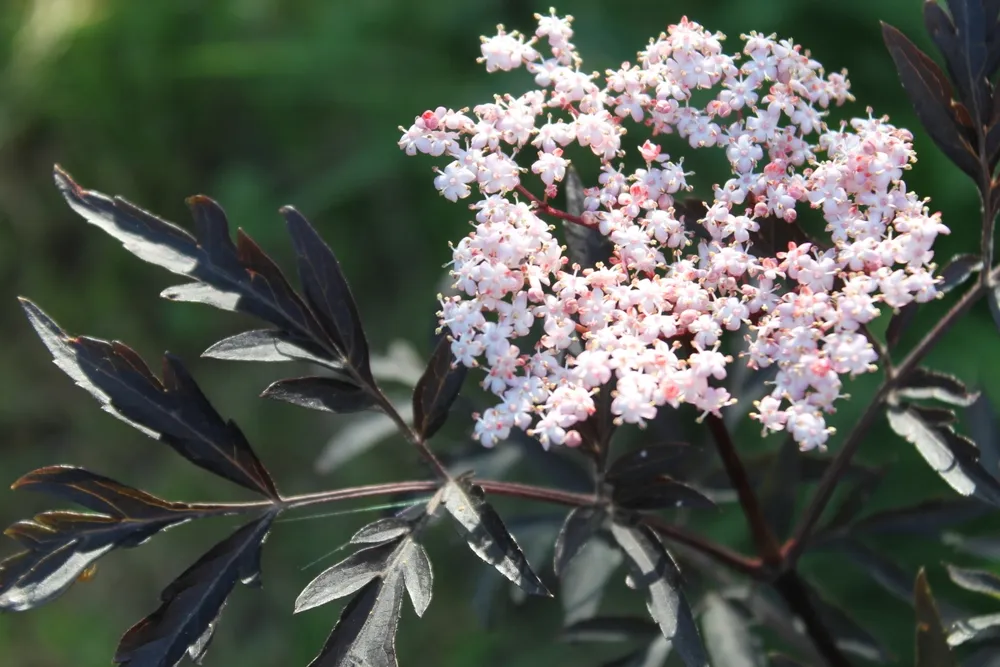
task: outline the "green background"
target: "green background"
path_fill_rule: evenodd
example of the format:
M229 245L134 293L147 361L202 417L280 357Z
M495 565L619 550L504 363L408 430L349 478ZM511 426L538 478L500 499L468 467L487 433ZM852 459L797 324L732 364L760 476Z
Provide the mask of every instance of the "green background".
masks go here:
M395 440L328 476L315 475L312 464L339 420L254 398L261 389L290 370L272 365L232 364L198 357L213 341L251 326L244 318L189 304L171 304L155 296L175 278L137 260L68 210L51 184L51 165L59 162L84 186L123 196L166 217L188 224L184 197L201 192L222 202L234 226L241 226L286 267L291 256L277 208L290 202L311 218L337 253L355 292L374 349L383 350L394 338L408 338L424 355L449 242L467 232L468 212L436 195L430 158L408 158L397 149L398 129L427 108L468 106L530 85L525 73L489 75L476 62L480 34L491 34L497 22L530 33L533 13L549 5L518 0L365 0L5 0L0 7L0 471L9 481L34 468L53 463L79 464L168 498L207 501L242 497L100 410L55 367L23 318L14 296L28 295L70 332L123 340L151 361L166 348L182 357L220 412L236 419L287 494L423 475L411 451ZM848 68L857 102L832 118L864 115L867 105L913 131L920 161L907 176L907 184L941 211L953 234L938 243L938 261L977 249L979 207L973 187L934 147L916 122L880 39L879 20L890 21L927 49L918 0L750 0L630 1L567 0L556 9L576 16L577 42L587 69L602 70L631 58L655 34L684 15L729 35L731 51L744 31L776 32L806 46L831 71ZM41 610L0 617L0 664L24 667L107 665L121 631L156 607L159 591L229 528L211 522L172 531L143 547L106 556L96 577ZM538 600L517 611L507 606L488 630L478 622L467 601L482 569L451 535L440 529L430 547L437 577L434 602L423 620L405 610L399 643L403 665L594 665L594 650L557 644L559 602ZM350 516L277 525L266 546L263 591L236 590L206 665L305 665L319 649L338 612L336 604L293 618L289 611L297 591L321 569L302 567L339 545L365 518ZM831 557L806 559L825 593L849 607L906 663L912 652L912 612ZM996 329L983 305L946 337L929 362L999 396ZM879 425L862 451L867 460L895 464L874 503L886 507L947 490L905 444ZM937 590L949 589L938 562L956 556L915 541L889 544L909 569L926 562ZM739 515L724 513L692 526L746 551L750 549ZM6 524L49 506L43 497L0 492L0 520ZM854 384L835 421L846 432L873 390L873 378ZM910 346L947 306L940 302L924 308L901 345ZM752 426L740 444L751 451L761 448ZM501 502L505 515L518 509Z

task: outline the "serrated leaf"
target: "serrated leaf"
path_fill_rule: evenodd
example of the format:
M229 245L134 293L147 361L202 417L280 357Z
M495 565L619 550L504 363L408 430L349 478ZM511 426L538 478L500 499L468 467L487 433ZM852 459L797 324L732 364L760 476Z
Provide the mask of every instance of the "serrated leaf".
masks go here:
M560 597L562 601L564 612L564 623L572 623L584 618L591 617L598 612L605 589L612 575L620 566L623 561L623 556L620 550L606 543L605 539L592 539L582 546L575 557L566 565L561 577Z
M639 588L645 589L648 593L647 609L660 628L663 635L677 652L688 667L707 667L708 663L704 647L692 614L682 592L680 571L655 534L645 525L625 525L615 521L611 525L612 534L637 574L633 579Z
M486 501L482 489L467 478L457 478L448 482L442 489L440 499L443 506L455 521L454 526L465 539L474 553L512 582L530 594L551 597L551 594L531 568L521 549L492 506Z
M58 496L79 504L96 513L61 511L42 512L31 520L14 523L5 533L28 549L0 562L0 610L23 611L48 602L62 594L103 555L116 548L133 548L166 528L198 518L225 513L232 510L222 506L185 504L169 502L84 469L64 466L54 466L34 470L13 483L13 488L39 491Z
M564 220L562 224L566 239L567 255L572 263L579 264L583 269L595 267L598 262L607 263L612 256L613 246L609 239L596 229ZM583 214L585 196L583 184L578 173L571 165L567 170L563 185L567 201L567 211L570 215L579 216Z
M321 350L317 350L315 345L310 341L288 332L276 329L264 329L247 331L224 339L214 344L202 353L203 357L226 360L265 362L286 362L292 360L305 361L329 366L330 361L324 358Z
M384 517L366 525L357 531L350 540L350 544L376 544L389 542L408 534L412 531L413 527L411 523L398 517Z
M993 573L985 570L958 567L950 564L946 564L949 576L955 584L965 589L1000 599L1000 577Z
M186 654L195 662L199 662L208 646L223 606L238 581L248 585L259 586L261 548L276 513L270 511L263 516L248 523L211 549L169 585L161 595L162 603L159 608L128 630L121 639L114 657L114 663L133 667L175 667Z
M238 231L237 244L233 244L224 211L208 197L196 196L187 200L196 221L197 238L178 226L141 209L121 198L111 198L101 193L82 189L65 171L56 165L53 172L56 185L71 207L89 223L93 224L121 242L125 248L142 260L190 278L197 282L166 289L161 295L171 300L197 302L252 315L269 322L283 330L315 343L326 352L325 358L335 360L340 353L329 344L321 326L304 302L298 297L274 262L242 231Z
M270 385L261 393L261 397L283 401L311 409L343 414L365 410L376 406L376 400L371 391L354 383L333 377L307 376L276 381Z
M274 499L278 498L278 493L270 476L235 423L224 420L214 409L178 359L168 354L164 356L162 382L154 376L143 360L131 349L121 343L85 337L71 337L33 303L23 298L21 303L32 325L53 356L55 364L102 403L104 410L167 445L196 465L244 487Z
M927 581L925 572L921 568L916 578L914 593L914 603L916 610L916 667L954 667L956 662L950 650L931 590Z
M678 481L666 475L656 475L627 484L614 486L612 492L612 500L618 507L637 511L654 510L672 508L711 509L716 507L715 503L698 489Z
M910 405L891 406L888 412L889 422L894 431L913 444L928 463L954 490L964 496L973 496L1000 507L1000 482L986 472L979 462L979 452L971 441L959 435L948 425L936 424L927 419L924 409Z
M335 255L309 222L293 207L287 206L279 210L285 219L297 257L300 278L307 303L327 333L344 356L366 381L371 382L368 345L355 301Z
M896 391L898 395L906 398L921 400L931 399L957 406L966 407L971 405L978 397L978 392L970 392L966 386L958 379L950 375L924 368L917 368L908 375L904 382L900 384Z
M447 337L442 337L438 343L424 372L414 389L413 400L414 429L425 440L431 438L445 422L451 407L458 395L467 373L467 367L461 364L455 364L451 349L451 344Z
M362 548L317 576L302 590L295 603L295 614L305 611L359 591L375 579L387 581L400 576L409 591L414 608L418 615L422 615L430 601L433 577L429 559L423 547L410 535L410 527L406 526L406 533L376 546ZM385 537L401 528L399 520L381 520L362 529L361 538L357 535L351 540L355 543L373 541L376 535Z
M745 619L730 603L717 593L706 594L702 602L703 610L701 618L702 631L712 667L763 667L764 663L759 644L752 635Z
M917 47L897 29L883 22L882 27L883 39L894 62L903 87L908 96L921 123L937 146L944 152L953 163L974 179L978 179L981 171L976 151L965 134L956 111L956 105L952 100L952 87L938 65Z
M986 8L982 0L949 0L951 18L937 2L926 2L924 6L925 25L932 38L944 56L947 67L961 94L962 99L971 111L975 123L981 126L987 122L990 111L990 91L988 64L988 43L989 28L996 23L996 15L990 21L985 12Z
M564 522L559 531L554 548L554 573L561 577L565 569L586 543L591 540L604 523L606 515L603 509L592 506L581 506L573 509L568 513Z
M309 667L394 667L398 665L396 654L395 641L402 604L404 585L402 576L396 574L386 579L377 578L368 583L344 608L336 625L319 655L309 663Z

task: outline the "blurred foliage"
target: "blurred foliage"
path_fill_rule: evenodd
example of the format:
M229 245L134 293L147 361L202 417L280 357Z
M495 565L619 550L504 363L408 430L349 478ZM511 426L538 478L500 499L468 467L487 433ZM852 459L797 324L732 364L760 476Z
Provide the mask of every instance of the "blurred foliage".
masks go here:
M20 314L14 294L31 296L69 331L124 340L150 359L167 347L184 359L222 413L236 419L288 493L402 477L420 470L411 451L395 441L325 478L313 474L313 462L337 421L253 398L281 369L196 359L202 350L220 337L241 330L234 318L196 305L168 303L155 297L172 279L133 258L69 211L51 184L51 165L58 161L86 186L118 194L185 225L184 196L200 192L216 198L280 263L290 256L277 208L291 202L313 220L337 252L354 289L375 350L406 336L425 354L450 241L465 233L468 212L436 196L428 159L408 159L397 149L398 127L435 105L465 106L528 86L523 74L488 76L475 62L480 36L498 24L530 31L532 14L549 4L515 0L366 1L272 0L8 0L0 5L0 320L4 337L0 352L0 431L3 435L0 469L10 481L32 468L55 462L80 464L167 497L192 500L220 499L208 476L101 412L56 369ZM673 0L658 3L567 0L557 10L576 16L577 41L588 69L602 70L632 56L657 31L685 15L731 37L753 30L792 37L831 69L848 68L857 102L832 118L862 115L868 105L914 132L921 159L907 181L954 230L938 244L939 262L977 247L978 206L972 186L936 151L913 117L880 39L879 20L890 21L927 49L918 0ZM108 557L96 577L45 609L0 620L2 663L22 667L107 665L119 633L155 606L159 590L218 537L218 527L195 525L158 538L150 546ZM594 663L593 650L557 644L558 602L534 600L518 613L501 613L488 631L467 610L478 567L444 530L430 549L438 576L434 605L419 623L409 612L402 625L400 649L404 665L560 665ZM362 520L346 516L276 526L265 553L264 592L239 591L226 614L207 665L304 665L316 653L337 615L333 608L291 617L294 595L321 567L307 564L340 544ZM828 556L805 561L824 591L851 609L907 663L912 653L912 612ZM995 329L984 306L975 310L930 357L930 364L1000 396ZM862 457L891 467L887 482L872 502L894 506L946 488L884 424L873 431ZM901 542L890 545L910 568L926 562L939 595L948 588L937 562L953 555L942 547ZM739 514L708 516L703 530L747 550ZM874 377L855 383L835 422L846 431L874 389ZM45 499L7 493L0 505L4 525L46 505ZM947 305L925 307L902 342L911 345ZM748 450L759 449L757 431L751 425L741 431ZM685 163L697 171L710 164L699 154ZM710 183L694 178L702 194Z

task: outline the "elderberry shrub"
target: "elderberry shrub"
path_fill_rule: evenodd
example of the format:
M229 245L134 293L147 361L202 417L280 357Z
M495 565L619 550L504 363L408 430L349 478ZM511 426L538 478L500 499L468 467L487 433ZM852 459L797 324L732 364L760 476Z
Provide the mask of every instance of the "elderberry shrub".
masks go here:
M55 183L71 207L138 257L187 279L162 296L251 315L268 325L218 341L204 355L229 360L311 363L318 374L275 381L261 395L334 414L371 411L405 437L428 467L422 479L285 496L238 426L217 412L178 359L166 354L159 376L127 345L67 333L33 302L22 298L23 311L59 367L116 416L206 470L259 496L243 503L175 503L79 467L51 466L23 475L13 487L45 491L90 510L43 512L6 530L25 549L0 564L0 609L23 612L55 599L113 549L136 547L168 527L208 517L241 514L247 522L203 555L163 591L160 606L125 633L113 658L117 664L170 666L204 657L226 599L238 583L259 584L261 549L277 516L300 508L360 497L423 494L420 501L362 527L349 542L354 552L309 582L294 604L298 612L351 596L313 665L396 665L395 634L406 598L420 617L432 602L433 570L423 537L439 519L451 523L475 554L527 594L549 597L558 583L569 640L637 643L613 665L661 665L674 656L687 667L888 662L892 657L875 636L822 598L797 569L809 549L833 551L860 565L875 583L915 604L918 667L957 665L960 650L977 666L997 661L1000 613L978 615L934 602L923 568L914 574L863 540L869 534L916 532L978 554L995 548L995 537L965 537L945 529L1000 508L1000 438L989 403L960 380L921 365L943 334L983 297L1000 321L999 268L993 265L993 221L1000 205L1000 97L993 78L1000 65L1000 4L994 0L951 0L924 4L925 23L947 66L943 70L897 29L883 24L883 35L905 91L937 148L974 181L982 198L981 251L936 265L933 241L950 230L902 178L916 161L912 134L873 112L833 124L830 109L854 102L846 72L830 73L793 41L751 32L728 54L724 36L683 17L618 69L588 73L574 44L571 16L539 15L531 37L502 28L481 42L487 72L527 69L537 87L458 110L441 107L421 113L399 138L400 149L447 159L434 178L435 188L451 202L472 198L473 231L454 245L448 294L441 295L437 344L427 364L408 374L412 401L404 411L379 386L387 364L374 364L357 306L335 256L304 216L290 206L281 209L295 253L299 289L242 230L233 242L223 209L206 196L191 197L195 234L126 202L84 189L57 166ZM861 515L882 474L852 461L873 422L884 414L895 433L909 441L958 496ZM530 561L488 498L508 496L569 507L565 518L538 531L552 556L552 574ZM458 400L469 373L492 398L474 417L472 438L487 448L470 454L436 453L430 446L451 412L475 410L476 397ZM735 501L744 515L756 553L746 556L695 531L699 510ZM884 378L862 417L847 434L838 434L825 420L845 398L843 378L876 372ZM602 591L623 562L650 618L603 614ZM744 416L788 437L776 452L754 458L735 444L731 431ZM951 297L953 305L907 354L895 346L921 303ZM704 183L683 165L685 153L715 148L725 157L725 181ZM962 588L1000 598L1000 578L988 571L947 565L948 576ZM552 473L551 486L499 480L520 458ZM688 417L706 432L711 445L662 439ZM379 437L359 433L328 454L341 463ZM976 442L955 430L956 408L967 409L979 427ZM627 423L639 427L639 445L627 448L615 432ZM814 487L793 526L799 486ZM830 518L824 512L841 485L848 493ZM891 310L884 334L868 327Z

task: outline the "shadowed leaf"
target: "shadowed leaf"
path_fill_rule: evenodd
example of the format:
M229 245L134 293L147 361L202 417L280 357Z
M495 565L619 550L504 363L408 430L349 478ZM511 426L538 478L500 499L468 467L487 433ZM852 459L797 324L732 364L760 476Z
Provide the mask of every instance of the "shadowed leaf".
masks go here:
M851 527L851 533L863 533L872 535L899 534L933 535L950 526L966 522L982 516L990 511L990 507L972 499L947 498L923 501L916 504L877 512L862 518Z
M285 206L280 211L285 219L297 257L300 278L307 303L335 345L354 368L370 383L372 379L370 370L368 345L354 298L334 254L309 222L293 207Z
M17 522L4 533L28 549L0 562L0 610L20 611L34 608L59 596L103 555L116 548L131 548L139 545L166 528L201 517L222 514L233 510L218 506L167 502L141 491L80 468L54 466L36 470L15 481L12 488L39 491L75 502L95 513L51 511L36 515L32 520Z
M612 521L611 530L616 541L633 567L633 587L648 592L647 608L663 634L688 667L707 667L708 663L704 648L690 609L682 593L680 571L657 537L648 527L641 525L632 526Z
M897 345L903 332L908 330L919 308L918 302L910 302L901 308L891 316L885 333L887 346L890 350Z
M425 550L411 535L411 526L396 519L379 520L367 526L354 536L351 543L366 543L383 542L375 546L363 548L320 574L302 590L295 603L295 614L327 603L333 600L355 593L377 579L387 582L396 578L402 578L418 616L422 616L430 602L433 577L430 562Z
M785 440L763 482L759 493L762 510L777 537L781 538L788 534L794 514L799 487L800 451L794 439L789 437Z
M981 392L978 398L968 408L966 412L969 431L980 452L980 461L987 472L996 478L1000 478L1000 430L994 409L988 396Z
M425 440L431 438L444 423L451 407L458 395L467 373L467 367L461 364L453 365L453 356L451 350L451 344L447 337L442 337L438 343L426 369L414 388L413 403L414 426L418 434Z
M600 262L607 263L612 255L613 246L607 237L601 234L599 230L564 220L562 223L566 238L567 254L571 262L578 264L584 269L593 267ZM567 198L566 209L570 215L579 216L583 214L585 197L583 184L576 169L570 166L567 170L563 186Z
M925 571L921 569L916 578L914 593L914 602L916 610L916 667L955 667L956 661L950 651L946 637L931 590L927 581Z
M759 647L748 627L747 621L737 609L717 593L709 593L702 601L703 611L701 618L701 626L712 667L762 667L765 663Z
M607 585L611 577L623 561L623 555L619 549L610 545L602 538L595 538L586 543L566 566L561 577L560 597L563 603L564 623L572 623L580 619L591 617L597 613Z
M657 475L634 481L630 484L621 484L613 487L612 500L618 507L639 511L675 508L708 509L717 507L712 500L695 488L664 475Z
M389 438L400 435L398 427L383 411L356 415L334 434L316 460L315 468L318 473L327 473L333 471L354 458L363 454ZM412 406L408 403L400 404L393 401L401 418L408 421L412 418Z
M897 29L883 22L882 27L883 39L894 62L903 87L908 96L921 123L939 148L944 152L953 163L974 179L978 179L981 171L976 152L965 133L952 101L952 87L938 65L919 49Z
M674 465L678 458L690 452L692 446L683 442L677 442L647 446L627 452L618 457L609 467L604 477L605 481L615 486L628 485L644 478L662 474L671 474L674 470Z
M923 368L917 368L907 376L906 380L897 388L897 394L906 398L915 399L933 399L952 405L966 407L972 404L978 397L978 392L970 392L962 382L953 376Z
M897 563L857 540L849 539L832 544L839 552L844 554L857 565L875 582L892 595L908 603L912 603L912 586L913 576L902 569Z
M937 292L947 293L964 283L972 275L982 270L982 260L979 255L971 254L961 254L953 257L949 262L940 272L941 282L936 285Z
M270 476L235 423L224 420L214 409L178 359L168 354L164 356L162 382L154 376L143 360L131 349L120 343L85 337L71 337L33 303L22 298L21 303L32 325L53 356L55 364L102 403L104 410L167 445L196 465L246 488L277 499L278 493Z
M569 625L562 631L561 640L568 642L617 642L637 640L649 641L660 634L658 626L646 618L626 616L601 616L581 620Z
M265 389L260 396L295 404L306 408L337 413L348 413L362 411L373 407L377 404L371 392L362 387L347 381L330 377L309 376L276 381Z
M987 123L990 112L991 88L988 80L991 73L989 69L988 46L991 30L996 24L996 11L991 18L986 15L986 5L980 0L949 0L950 17L937 2L925 2L924 7L925 26L943 55L951 77L956 82L962 99L970 110L976 123L980 125Z
M561 576L568 565L586 543L591 540L604 523L606 515L602 509L595 507L582 506L575 508L569 512L557 536L554 549L554 571L557 576Z
M956 491L964 496L973 496L1000 507L1000 482L986 472L979 462L979 452L971 441L955 433L949 425L936 424L927 419L924 409L917 406L900 405L891 407L888 412L889 422L894 431L912 443L932 468Z
M456 529L465 538L473 552L512 582L530 594L547 596L551 594L536 574L531 569L522 551L492 506L486 501L482 489L467 478L458 478L448 482L441 492L441 503L454 520Z
M275 516L274 511L247 524L211 549L168 586L161 595L162 603L158 609L128 630L121 639L114 658L114 663L135 667L175 667L186 654L195 662L200 661L208 647L224 604L238 581L248 585L259 586L261 548Z

